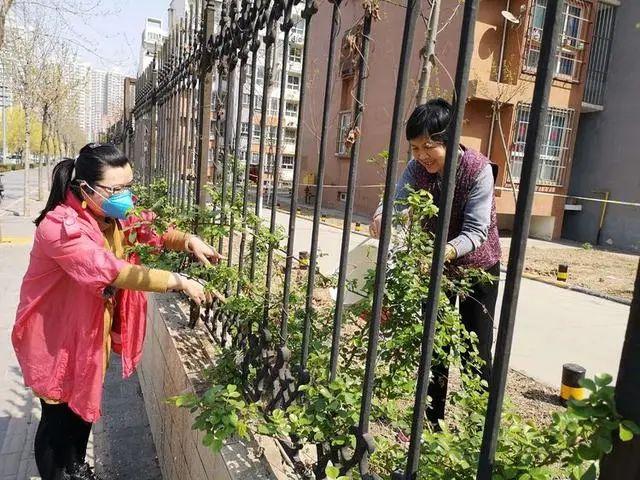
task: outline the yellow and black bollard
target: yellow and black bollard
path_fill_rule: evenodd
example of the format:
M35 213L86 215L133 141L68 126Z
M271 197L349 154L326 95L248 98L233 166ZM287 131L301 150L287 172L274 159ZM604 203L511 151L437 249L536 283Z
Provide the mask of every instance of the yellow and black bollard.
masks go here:
M361 224L357 222L355 224L355 230L356 232L360 232L361 230Z
M580 386L580 381L585 378L586 370L585 368L576 364L565 364L563 366L561 392L560 395L564 404L571 398L578 400L584 400L587 396L587 390Z
M321 220L322 222L326 222L327 218L328 217L324 214L321 215Z
M557 276L557 280L559 281L566 282L568 279L568 265L564 264L560 264L558 267Z

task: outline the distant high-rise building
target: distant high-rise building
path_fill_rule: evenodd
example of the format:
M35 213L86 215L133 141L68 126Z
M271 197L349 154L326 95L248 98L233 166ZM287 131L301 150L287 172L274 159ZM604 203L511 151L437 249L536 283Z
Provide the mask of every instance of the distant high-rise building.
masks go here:
M168 12L168 27L170 31L178 24L180 20L184 18L190 21L195 12L196 2L193 0L171 0Z
M153 18L146 18L145 27L142 33L142 38L139 57L138 74L139 76L152 61L156 52L167 36L166 32L163 28L161 20Z
M89 101L89 126L88 133L90 141L97 141L101 132L104 132L109 125L114 123L122 116L123 106L123 101L124 75L114 72L108 72L97 70L91 70L90 74Z
M90 74L90 116L89 141L96 141L102 128L103 118L105 114L105 82L106 72L96 70L92 70Z
M80 62L76 62L63 66L66 76L69 80L74 92L76 111L77 124L87 135L91 128L91 100L90 91L91 67L88 63Z
M113 72L107 72L105 79L105 113L108 124L114 123L122 117L123 106L124 84L125 75Z

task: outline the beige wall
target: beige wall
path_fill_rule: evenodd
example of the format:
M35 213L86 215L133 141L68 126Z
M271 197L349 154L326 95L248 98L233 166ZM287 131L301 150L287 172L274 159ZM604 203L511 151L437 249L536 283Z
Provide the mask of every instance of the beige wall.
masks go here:
M166 401L169 397L208 387L204 379L204 370L214 363L214 352L210 338L203 328L188 329L189 316L180 307L182 300L177 294L169 295L149 294L148 318L143 358L138 368L139 378L159 462L164 480L226 480L263 479L283 480L290 477L291 472L272 438L256 436L255 442L229 438L220 452L216 453L202 444L204 433L191 428L196 418L188 409L175 407ZM254 454L258 451L264 452L260 458Z

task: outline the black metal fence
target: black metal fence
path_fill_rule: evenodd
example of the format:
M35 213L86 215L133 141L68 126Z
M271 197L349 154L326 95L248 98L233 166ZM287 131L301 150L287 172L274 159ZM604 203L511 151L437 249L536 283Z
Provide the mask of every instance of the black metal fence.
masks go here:
M133 158L146 183L159 176L167 179L171 202L182 210L217 208L219 224L228 226L228 235L217 240L227 256L227 265L249 273L250 281L265 283L264 311L260 325L236 328L241 319L226 316L214 307L200 313L215 339L223 345L230 341L243 356L241 374L245 375L249 365L262 363L257 380L245 393L252 398L266 397L269 409L285 407L297 397L300 386L309 382L308 361L314 311L313 295L316 282L324 172L326 164L330 103L333 87L331 73L335 58L341 0L321 5L332 10L315 197L306 297L297 369L292 368L289 333L290 305L300 178L300 138L305 119L305 94L310 26L319 7L315 0L259 0L223 1L219 13L213 1L195 1L195 7L165 41L153 62L136 81L135 128L128 132ZM518 299L549 93L553 74L563 0L548 0L527 139L524 156L492 377L477 479L489 480L492 476ZM265 278L258 278L256 263L257 242L248 215L261 213L266 156L268 97L273 84L273 51L282 54L276 145L271 183L278 186L281 169L289 37L294 26L291 13L298 8L305 31L296 149L281 300L272 298L276 245L268 246ZM409 58L414 54L413 38L420 7L418 0L408 0L399 62L383 203L384 209L378 254L359 421L354 427L356 447L347 452L344 448L319 446L316 473L320 479L329 460L339 465L343 474L356 467L363 478L371 478L368 460L374 448L369 423L371 413L384 289L392 225L392 211L409 74ZM461 135L479 0L465 1L455 84L454 119L447 155L428 296L423 303L423 337L406 470L394 474L393 479L414 479L417 475L426 400L433 353L434 334L443 275L444 254L452 206L459 141ZM360 137L356 137L351 149L335 313L333 320L331 353L327 367L333 380L337 374L347 274L347 266ZM366 99L366 65L375 8L373 2L364 2L353 128L359 128ZM251 154L259 62L264 60L257 179L250 180ZM242 159L240 153L244 84L250 84L248 146ZM266 325L275 305L280 319L279 331L275 340ZM270 197L269 233L276 232L277 194ZM235 203L242 201L240 225L233 214L227 218L225 202ZM206 188L210 182L219 195L213 205ZM239 253L234 254L234 237L240 235ZM282 49L275 48L280 37Z

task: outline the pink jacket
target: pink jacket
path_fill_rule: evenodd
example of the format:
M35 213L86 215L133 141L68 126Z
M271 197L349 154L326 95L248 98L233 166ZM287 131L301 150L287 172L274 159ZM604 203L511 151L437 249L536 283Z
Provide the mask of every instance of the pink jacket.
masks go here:
M86 421L93 422L99 419L104 375L104 340L105 288L111 285L127 262L118 258L105 247L104 237L96 221L80 204L75 196L68 192L66 201L47 214L36 230L29 267L23 280L12 341L27 386L40 396L65 403ZM123 376L130 375L140 357L143 342L146 317L146 298L143 293L125 290L119 296L118 315L123 315L122 306L126 306L126 327L121 328Z

